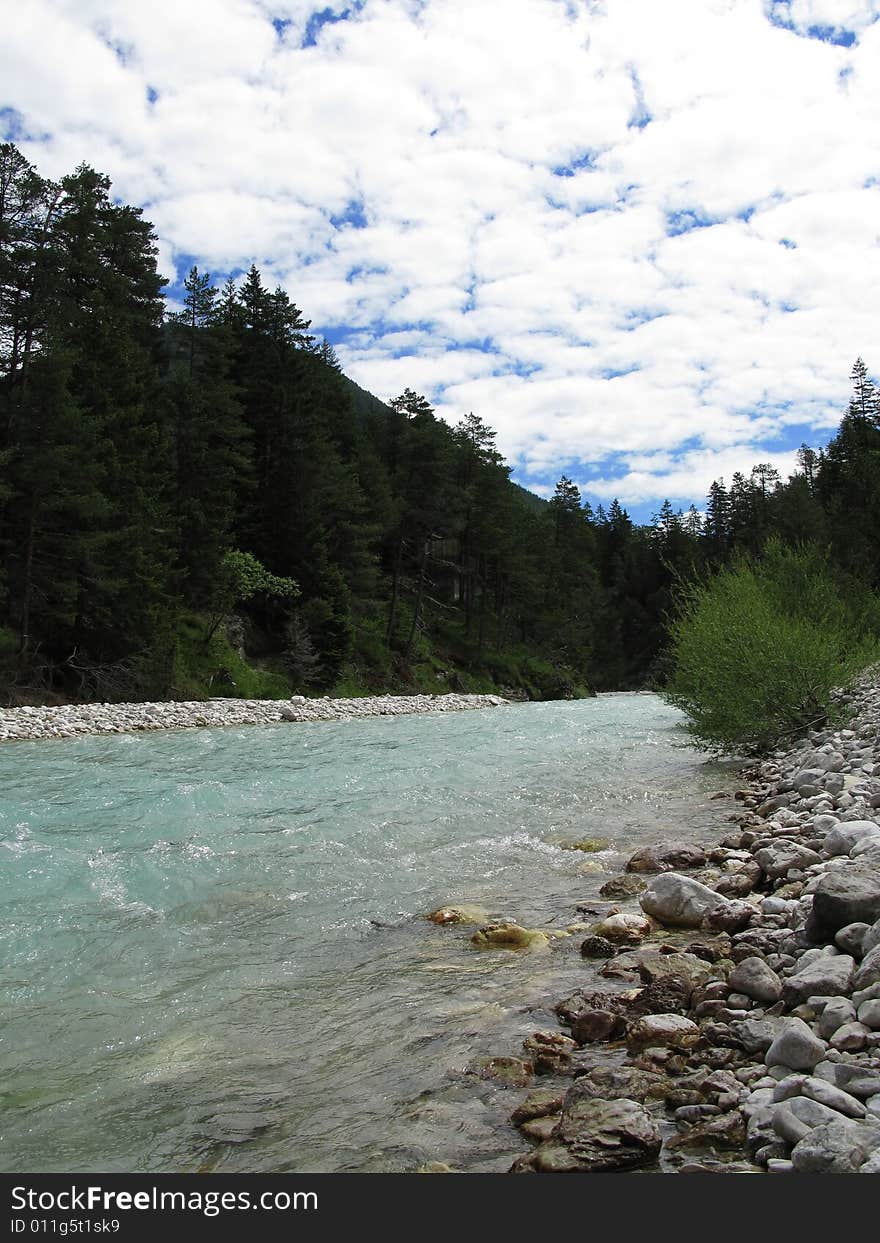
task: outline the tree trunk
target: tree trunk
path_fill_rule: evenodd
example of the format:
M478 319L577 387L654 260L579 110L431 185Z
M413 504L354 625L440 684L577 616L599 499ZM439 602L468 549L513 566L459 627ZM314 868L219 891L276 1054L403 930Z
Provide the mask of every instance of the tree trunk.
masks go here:
M423 602L426 576L426 566L428 550L428 539L424 538L420 559L418 586L412 621L405 649L407 653L411 651L416 635Z
M23 669L27 660L30 643L29 627L33 582L33 565L37 507L36 497L32 495L25 546L20 618L19 664Z
M482 661L484 648L487 611L486 559L484 554L480 560L481 571L480 576L481 591L480 600L478 639L478 662Z
M401 535L397 542L393 571L391 603L390 601L388 622L386 630L386 643L390 646L393 636L394 628L399 597L400 578L404 540Z

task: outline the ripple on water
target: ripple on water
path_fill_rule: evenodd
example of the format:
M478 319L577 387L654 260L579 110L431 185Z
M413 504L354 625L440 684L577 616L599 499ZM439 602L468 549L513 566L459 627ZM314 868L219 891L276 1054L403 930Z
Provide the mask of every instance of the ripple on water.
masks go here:
M576 703L520 705L493 711L376 718L341 723L79 738L63 744L21 743L0 752L0 893L8 916L0 927L0 982L9 1010L0 1060L7 1097L0 1157L6 1170L300 1170L405 1168L438 1156L485 1168L518 1143L505 1124L506 1097L493 1086L466 1084L459 1073L474 1054L513 1049L537 1020L523 1008L546 1005L587 971L570 941L540 955L475 952L467 928L439 928L417 917L442 903L471 903L526 924L562 923L597 892L605 873L583 874L584 865L615 869L625 853L671 829L687 833L719 823L723 811L705 797L721 783L720 770L684 745L678 715L651 695L613 695ZM609 849L585 857L558 844L586 836L609 838Z

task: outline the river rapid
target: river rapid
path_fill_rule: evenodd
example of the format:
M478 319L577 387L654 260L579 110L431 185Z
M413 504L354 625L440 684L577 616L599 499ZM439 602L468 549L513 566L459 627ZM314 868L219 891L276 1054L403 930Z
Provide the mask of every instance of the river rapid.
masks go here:
M732 807L708 796L731 783L731 767L711 762L688 746L678 713L651 694L611 694L578 702L510 705L483 711L4 744L0 750L0 952L2 1124L0 1166L5 1171L407 1171L433 1159L469 1171L504 1170L524 1142L505 1119L519 1094L461 1073L476 1055L515 1052L526 1033L556 1023L547 1006L595 972L571 936L542 952L476 951L463 927L438 927L419 917L439 905L466 902L529 926L564 928L638 846L672 836L715 843ZM592 855L562 847L584 837L608 839L608 847Z

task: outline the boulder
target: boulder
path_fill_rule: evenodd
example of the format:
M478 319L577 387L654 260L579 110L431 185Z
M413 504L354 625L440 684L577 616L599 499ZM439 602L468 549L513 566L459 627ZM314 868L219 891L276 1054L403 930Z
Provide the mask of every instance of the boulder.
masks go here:
M714 887L716 892L728 898L743 898L752 892L756 880L749 872L739 871L724 876Z
M804 869L821 861L821 856L814 851L795 842L781 840L756 851L754 857L764 873L773 880L784 875L791 869Z
M818 1031L821 1038L825 1040L830 1040L838 1029L846 1023L854 1021L856 1017L856 1009L848 997L833 997L824 1006L818 1021Z
M701 1032L699 1026L691 1020L677 1014L653 1014L647 1015L633 1023L627 1033L627 1046L630 1052L649 1047L684 1049L691 1049L701 1040Z
M850 955L824 953L782 982L782 997L787 1007L791 1008L807 1001L810 996L839 996L848 994L852 988L856 962Z
M836 1030L830 1041L831 1046L835 1049L842 1052L858 1052L865 1048L867 1043L867 1038L871 1033L871 1029L859 1021L845 1023Z
M704 926L712 930L733 933L738 932L747 927L756 913L756 909L750 902L733 899L708 911L704 919Z
M626 866L627 873L660 873L705 866L706 854L702 848L686 842L671 841L652 846L644 847L639 850L631 857Z
M644 951L639 954L636 964L636 968L641 979L647 985L668 984L672 981L678 981L689 999L694 989L717 977L718 972L707 960L690 953L662 953L658 951Z
M874 1031L880 1030L880 999L871 999L862 1003L859 1008L857 1015L858 1021Z
M666 872L653 877L646 892L638 899L644 912L668 927L699 928L710 912L727 904L727 899L700 882L673 872Z
M539 1146L534 1155L534 1168L540 1172L597 1172L631 1168L648 1164L656 1158L661 1146L661 1133L657 1123L644 1107L629 1099L610 1100L580 1097L565 1107L552 1138Z
M592 934L617 944L637 944L650 934L652 927L650 920L640 915L633 913L618 913L607 917L594 927Z
M872 821L862 820L856 820L838 823L826 836L823 845L823 849L826 854L833 857L837 856L848 855L854 846L864 838L873 836L880 837L880 825Z
M880 945L876 945L866 953L856 973L854 983L856 990L863 990L875 984L880 983Z
M858 1119L865 1117L867 1111L865 1106L853 1096L818 1077L812 1076L804 1079L800 1094L821 1103L847 1117Z
M812 1070L826 1055L826 1046L801 1019L793 1018L786 1023L784 1028L775 1038L765 1054L764 1063L769 1066L779 1065L796 1070Z
M693 989L686 979L677 975L667 975L639 990L627 1008L627 1016L633 1018L653 1014L674 1014L685 1013L688 1008Z
M862 954L866 954L871 950L880 944L880 919L871 924L862 937L861 950Z
M856 1173L869 1155L873 1131L855 1124L841 1120L827 1122L811 1129L808 1134L796 1143L790 1159L796 1172L804 1174Z
M856 922L841 929L835 934L834 943L840 950L857 958L861 958L865 951L864 946L864 938L870 926L864 923Z
M603 884L599 891L601 896L610 899L620 899L634 896L646 889L646 882L634 874L626 874L612 878Z
M860 1065L843 1062L823 1062L814 1071L815 1076L823 1078L860 1100L865 1101L880 1093L880 1072Z
M756 956L744 959L738 963L728 978L728 983L732 991L740 993L757 1001L772 1004L779 1000L782 994L782 984L778 975L767 964L763 959Z
M591 1066L587 1074L577 1079L567 1094L565 1103L568 1108L577 1100L584 1098L600 1098L604 1100L626 1099L642 1102L649 1100L665 1100L674 1089L672 1083L665 1074L627 1063L618 1066L603 1064Z
M769 1016L762 1019L749 1018L735 1021L730 1024L730 1030L733 1037L748 1054L761 1054L771 1047L774 1041L789 1021L781 1016Z
M741 1149L746 1139L746 1117L738 1110L732 1110L697 1124L683 1134L674 1137L668 1141L667 1146L671 1150L692 1149L703 1150L708 1147L718 1149L735 1151Z
M830 1123L839 1123L847 1121L839 1113L816 1101L805 1097L795 1097L774 1106L773 1119L773 1127L777 1134L792 1144L796 1144L806 1137L813 1128Z
M863 861L851 861L824 872L813 893L813 905L809 923L810 935L816 940L831 939L838 930L856 922L872 924L880 918L880 868Z
M616 1039L624 1035L626 1028L626 1021L622 1015L606 1010L589 1010L576 1017L571 1028L573 1038L580 1045Z

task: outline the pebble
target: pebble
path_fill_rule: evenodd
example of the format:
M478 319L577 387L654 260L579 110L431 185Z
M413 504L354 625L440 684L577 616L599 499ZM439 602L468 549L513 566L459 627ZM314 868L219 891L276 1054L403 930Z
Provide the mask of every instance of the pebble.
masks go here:
M281 722L346 721L357 718L480 709L505 705L508 701L497 695L446 694L442 695L386 696L346 699L311 699L295 696L288 700L255 700L220 698L199 702L84 704L43 707L0 708L0 741L40 740L88 735L196 728L272 724Z

